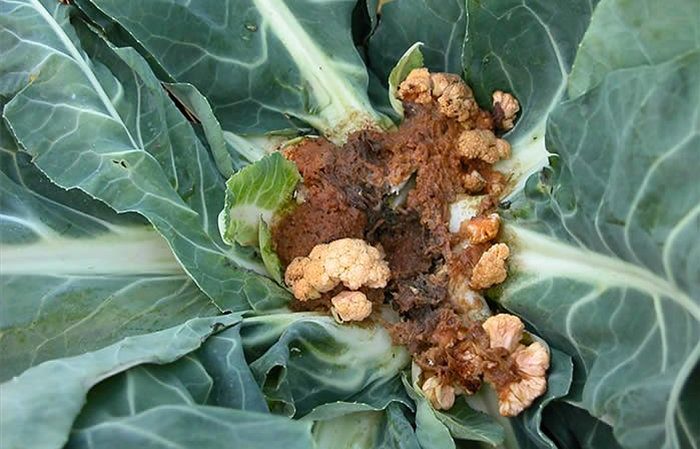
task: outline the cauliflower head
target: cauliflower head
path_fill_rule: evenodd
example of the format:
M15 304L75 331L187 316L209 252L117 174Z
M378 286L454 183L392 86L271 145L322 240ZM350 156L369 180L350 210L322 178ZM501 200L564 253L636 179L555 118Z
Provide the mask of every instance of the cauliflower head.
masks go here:
M307 257L298 257L291 262L285 273L285 282L291 289L295 297L302 301L319 298L321 294L331 290L341 283L350 290L356 290L361 287L382 288L386 286L391 274L388 264L384 259L383 252L361 239L344 238L329 243L315 246Z
M341 323L349 321L362 321L371 315L372 309L372 303L369 301L364 293L357 291L343 291L331 299L332 307L331 312L336 320Z
M479 159L490 164L496 163L500 160L509 158L511 150L510 144L505 140L496 137L492 130L484 129L472 129L463 131L459 137L457 144L457 150L461 156L467 159Z
M496 284L503 282L507 277L506 260L509 257L510 251L507 245L503 243L497 243L484 252L472 271L472 276L470 282L470 286L474 289L480 290L488 288Z
M518 348L523 337L524 325L518 317L508 314L498 314L488 318L482 325L489 336L490 344L490 348L495 348L500 347L505 349L512 353Z
M496 124L498 128L504 131L507 131L513 128L516 116L520 110L520 106L518 101L515 97L508 93L504 93L503 91L498 90L492 93L492 102Z
M454 405L455 399L455 388L448 383L443 383L438 376L430 376L423 384L421 388L426 398L436 410L449 410Z
M488 215L475 217L462 223L460 227L460 234L463 234L471 244L477 244L490 241L496 238L500 228L500 217L496 212Z
M499 413L504 416L515 416L531 405L534 400L545 392L547 387L546 373L550 363L550 354L546 347L539 342L534 342L527 346L519 343L523 336L524 326L520 318L507 314L498 314L487 319L482 325L489 336L492 348L499 347L507 349L514 364L518 379L498 389Z
M427 104L435 101L440 112L444 115L465 124L471 119L475 119L479 113L479 108L472 91L469 87L458 75L447 73L431 73L425 68L418 68L411 71L399 86L397 92L397 97L404 101L410 101L421 104Z

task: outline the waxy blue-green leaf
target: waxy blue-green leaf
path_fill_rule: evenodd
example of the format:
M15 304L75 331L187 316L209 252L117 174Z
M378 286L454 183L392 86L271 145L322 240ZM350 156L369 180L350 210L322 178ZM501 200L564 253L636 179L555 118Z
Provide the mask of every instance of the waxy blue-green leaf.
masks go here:
M556 444L555 448L567 448L574 447L582 449L622 449L613 435L611 427L588 414L585 410L562 402L556 402L545 411L543 422L549 435Z
M56 183L67 188L77 187L107 203L118 212L134 211L144 215L166 239L184 269L220 308L238 310L281 305L286 300L287 294L267 279L250 273L247 268L263 272L263 268L252 253L238 248L228 248L218 239L216 217L224 194L219 177L207 153L187 122L162 90L159 83L143 60L131 49L113 49L77 21L83 46L90 56L78 48L77 37L67 19L68 9L59 3L47 1L43 4L36 0L1 1L3 30L2 49L8 63L0 73L0 88L5 96L17 93L5 106L3 116L22 148L34 157L33 162Z
M74 431L92 428L111 421L139 414L163 405L209 405L258 412L268 412L262 393L255 381L244 358L239 332L239 326L234 326L208 338L199 349L172 363L163 365L147 364L134 367L103 381L90 390L86 403L73 426Z
M656 66L620 70L609 73L598 86L582 96L566 102L553 112L548 128L547 147L558 154L553 167L528 183L527 200L513 207L512 216L520 221L508 227L514 249L511 265L514 272L498 298L501 304L526 319L551 345L572 355L575 365L573 389L569 399L612 426L615 436L624 448L684 448L697 434L692 423L700 421L700 408L692 398L700 392L696 383L689 392L683 388L700 359L700 245L697 238L700 222L700 183L691 182L700 163L700 85L696 80L700 69L700 51Z
M474 410L462 396L457 398L452 408L446 411L434 409L418 386L412 385L405 375L403 381L406 391L416 404L416 437L424 449L453 449L457 447L454 439L476 441L496 446L502 443L504 439L504 430L493 418L482 412Z
M382 326L369 324L365 326L338 324L330 316L313 313L288 313L247 318L241 330L246 357L258 382L262 387L272 410L291 416L304 416L321 405L334 402L361 402L378 410L394 399L386 400L389 394L402 402L405 396L383 385L393 381L408 362L408 355L403 348L393 346L389 335Z
M416 436L415 431L411 423L407 418L401 406L397 404L390 404L385 411L385 422L383 426L380 439L377 445L378 448L397 449L419 449L420 445Z
M240 318L236 314L211 318L197 318L175 327L154 333L126 338L100 350L72 357L48 361L29 369L19 376L0 385L0 431L2 435L0 447L6 449L29 447L36 449L59 449L67 442L72 423L82 408L89 389L102 380L134 366L146 363L169 363L198 348L206 337L221 327L235 324ZM37 423L41 423L41 429L37 432Z
M694 0L671 0L662 6L650 1L611 0L553 3L540 0L397 0L384 4L381 24L374 14L379 1L175 0L75 0L81 11L52 0L0 0L0 101L10 134L0 125L1 146L0 255L1 319L2 375L8 377L43 360L18 378L19 388L2 386L2 446L61 447L88 388L103 377L112 377L91 390L69 444L75 447L217 447L221 444L310 447L310 422L320 446L457 447L473 443L455 437L500 443L502 434L493 421L459 402L449 413L435 412L417 391L415 407L397 384L408 358L379 327L338 325L329 318L310 313L252 316L241 331L229 329L189 355L211 329L179 333L151 342L154 334L120 340L217 311L185 273L224 309L278 309L289 296L271 282L240 268L262 271L275 263L241 247L227 247L219 236L217 215L223 204L223 179L244 164L259 159L267 148L252 141L273 131L312 124L337 142L358 126L382 121L367 101L367 75L350 38L371 36L367 61L372 68L370 88L377 106L387 108L386 75L413 42L425 41L425 64L433 70L466 73L484 107L495 88L513 92L523 105L519 121L509 135L516 157L498 167L515 172L510 213L504 213L505 237L512 249L509 282L489 293L501 305L523 316L553 346L548 392L505 428L504 447L618 447L649 449L695 448L699 422L700 294L700 191L693 181L700 162L698 6ZM220 407L267 411L267 402L274 411L304 417L304 424ZM249 237L268 255L263 222L257 217ZM353 9L371 14L367 28L351 30ZM520 190L527 175L545 165L550 152L553 166ZM146 216L158 231L131 213L116 215L89 195L120 211L136 211ZM163 91L161 81L169 84L191 125ZM12 148L16 138L47 178ZM109 348L68 359L58 358L111 344ZM156 360L168 365L143 364L116 375L134 364ZM575 100L562 103L567 84ZM50 183L85 190L64 191Z
M316 407L310 412L304 415L303 419L316 421L323 420L335 419L351 413L360 412L366 412L387 410L393 404L397 404L412 410L414 409L414 404L404 387L400 375L393 378L380 382L375 383L344 399L326 403Z
M84 17L89 19L90 23L112 44L119 48L130 47L136 49L148 62L150 66L158 78L165 83L173 83L174 81L160 65L157 60L149 53L142 46L131 34L118 23L102 12L91 3L90 0L73 0L69 3L81 12Z
M367 17L369 20L369 34L371 35L374 31L378 23L378 14L380 10L380 0L366 0L363 2L366 9Z
M223 132L217 118L215 116L210 105L207 100L193 85L186 83L169 83L164 86L187 110L191 114L200 122L214 160L221 175L227 178L231 176L239 169L246 165L249 161L245 159L242 155L235 152L229 152Z
M204 405L210 397L214 383L213 379L198 359L190 353L173 362L164 365L146 364L136 366L102 381L90 389L80 413L73 423L72 434L112 421L132 416L146 411L152 408L165 405Z
M421 449L412 427L398 404L390 404L385 411L374 411L356 412L333 419L316 422L313 429L314 441L318 449Z
M172 363L165 365L140 365L102 382L89 392L87 404L76 422L69 447L82 447L90 436L112 429L121 429L124 422L140 422L140 417L172 407L195 406L205 404L255 411L267 411L263 397L243 357L237 325L208 338L198 350ZM345 399L349 402L335 402L323 404L304 417L304 422L314 423L314 438L318 447L342 447L359 444L358 436L370 447L417 448L411 427L398 404L411 405L397 375L388 382L375 384ZM122 442L130 433L117 433ZM108 447L120 440L107 440ZM167 440L167 435L159 431L158 434ZM194 438L202 438L196 431Z
M98 349L128 336L161 330L184 322L193 317L216 315L217 309L183 271L162 237L136 214L119 215L78 190L66 191L54 185L30 163L28 155L18 152L6 128L0 123L0 297L0 381L4 381L28 368L46 360L71 356Z
M450 433L448 428L436 417L435 412L428 401L424 397L415 398L416 404L416 414L415 418L416 432L417 439L423 449L455 449L455 442Z
M273 0L202 0L195 6L181 0L135 1L91 0L95 6L126 29L158 62L173 80L194 84L208 99L225 130L245 134L257 134L299 126L290 116L306 122L333 140L342 140L349 132L369 125L374 126L385 119L373 110L366 93L368 80L364 65L353 44L350 27L354 0L280 2Z
M369 40L368 50L369 66L385 85L392 70L405 52L418 41L424 44L421 48L425 65L429 70L456 73L462 73L462 49L464 42L466 27L466 6L464 0L393 0L381 5L381 19L374 33Z
M228 178L241 168L262 158L279 147L284 141L296 136L296 133L287 133L281 132L262 135L243 136L227 131L223 131L220 124L207 100L193 85L186 83L165 83L164 85L168 92L178 100L193 120L200 122L210 150L220 172L223 177Z
M199 362L211 377L213 384L205 403L213 405L258 412L267 412L268 408L262 393L255 380L245 358L240 333L240 325L211 336L200 349L191 356Z
M187 448L218 449L222 447L231 447L251 449L267 449L273 447L282 447L288 449L306 449L314 447L311 432L312 423L297 421L272 415L219 407L195 405L162 405L129 417L109 421L74 433L66 448L71 449L102 449L132 447L162 449Z
M505 136L512 146L512 157L497 164L497 168L507 173L513 173L514 191L519 191L529 176L546 166L549 153L545 147L545 128L548 115L562 99L566 89L568 76L580 41L590 22L590 17L597 0L565 0L554 3L544 0L498 0L490 1L468 0L468 24L463 56L465 76L481 105L490 108L492 91L499 90L511 93L520 101L521 108L515 128Z
M295 164L285 158L277 151L252 164L244 168L231 177L226 183L226 198L224 208L221 212L219 219L219 227L221 235L224 241L232 245L236 243L248 246L258 246L260 221L271 224L275 214L290 206L295 187L302 178Z
M157 436L146 437L146 432L132 428L132 424L139 426L146 416L157 414L168 420L171 408L196 413L203 410L199 405L206 404L253 411L267 411L266 406L261 393L244 359L236 326L208 338L200 349L172 363L165 365L139 365L102 382L90 391L86 406L76 421L68 447L91 447L89 438L105 438L105 448L138 437L174 442L183 437L172 437L173 429L156 431ZM361 392L352 398L353 402L325 404L304 418L309 426L314 423L314 440L318 448L358 447L361 441L366 448L381 447L403 449L419 449L413 431L396 399L409 405L399 378L395 377L392 387L387 389L384 384ZM190 444L207 444L200 432L195 429ZM286 427L285 421L278 420L281 429L275 428L274 435ZM216 436L222 433L216 429L205 428ZM109 430L117 430L109 439L105 434ZM234 427L238 421L234 414L231 419Z
M651 0L601 0L594 13L591 25L586 31L576 56L569 81L568 92L572 98L581 95L599 83L607 73L619 69L659 64L696 50L700 47L700 2L693 0L669 0L662 2Z

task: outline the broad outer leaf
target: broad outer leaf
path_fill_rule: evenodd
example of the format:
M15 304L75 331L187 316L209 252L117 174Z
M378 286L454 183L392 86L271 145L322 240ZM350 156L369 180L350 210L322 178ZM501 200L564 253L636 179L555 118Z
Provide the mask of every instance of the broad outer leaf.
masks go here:
M262 393L253 376L245 359L240 334L240 325L211 336L200 349L192 355L204 368L211 377L213 384L206 402L208 404L238 409L260 412L267 412L268 408Z
M238 326L234 326L208 338L199 349L172 363L161 365L150 364L137 366L103 381L90 390L87 401L74 425L74 429L81 430L142 413L156 407L167 405L210 405L250 411L268 412L264 398L243 356Z
M451 409L447 411L435 410L417 386L411 384L405 375L402 380L407 392L416 404L416 437L424 449L452 449L456 447L454 439L478 441L494 446L501 444L504 439L504 431L494 418L472 408L463 397L458 397Z
M462 73L462 55L466 26L466 8L464 0L393 0L381 6L381 19L374 34L370 37L368 49L369 66L386 86L390 73L404 53L416 42L423 42L422 51L425 66L432 71L444 71L454 73Z
M21 146L34 157L34 163L55 182L65 188L77 187L102 200L119 212L134 211L146 216L166 239L185 269L205 292L223 309L240 309L279 306L286 298L286 293L272 283L241 268L263 269L251 254L234 248L226 248L218 242L215 217L221 204L215 197L223 193L216 182L218 175L203 147L185 120L165 94L145 63L132 49L112 49L83 27L81 34L87 49L105 65L90 59L78 48L73 30L67 20L66 6L46 0L46 7L37 0L21 0L17 2L0 1L5 37L2 41L8 63L0 74L0 90L8 96L24 86L4 108L4 117Z
M192 117L200 122L210 150L222 177L229 178L238 170L247 165L255 162L276 149L291 137L296 137L296 133L279 133L244 137L228 131L222 131L219 121L214 114L211 106L207 100L193 85L186 83L165 83L164 86L172 96L176 98Z
M577 99L563 103L550 117L547 146L558 154L552 169L531 180L526 192L530 201L515 207L512 213L521 223L510 228L514 250L512 277L499 298L501 304L528 320L550 344L570 354L576 363L572 401L613 426L615 436L625 448L676 448L696 438L700 409L694 398L699 393L697 383L684 393L683 389L700 357L700 245L697 238L700 227L700 183L692 182L700 165L700 84L696 83L700 67L699 52L657 66L618 70L607 75L598 86Z
M514 191L519 191L530 174L537 172L547 164L548 152L545 148L545 126L548 115L561 100L566 88L568 75L580 41L590 22L591 13L597 0L562 0L554 2L546 0L468 0L468 30L464 47L464 70L468 82L473 88L478 101L484 106L490 106L492 91L499 90L509 92L516 96L521 105L521 111L515 128L505 136L513 146L511 158L498 164L498 168L507 173L513 173Z
M316 421L334 419L339 418L345 415L356 412L379 411L386 410L394 404L399 404L411 410L415 409L414 408L413 402L408 395L404 387L400 375L386 381L373 384L353 395L342 400L319 405L303 417L303 419Z
M59 449L66 443L72 423L83 405L89 389L102 380L134 366L145 363L169 363L198 348L204 339L221 326L233 326L240 318L236 314L211 318L198 318L176 327L150 334L127 338L103 349L73 357L49 361L25 371L22 375L0 385L0 429L3 437L0 443L2 449L29 447L35 449ZM40 428L37 432L37 422Z
M194 84L208 99L225 130L247 134L256 134L298 126L289 116L305 121L332 139L341 139L350 131L383 120L372 108L367 97L367 73L353 43L350 28L352 11L355 5L353 0L279 2L274 0L199 0L195 6L183 0L136 1L92 0L93 4L131 33L175 81Z
M384 384L395 378L408 361L408 355L403 348L392 346L391 339L385 329L378 325L357 326L337 324L331 317L314 313L293 313L263 316L246 319L241 331L247 360L251 361L251 369L266 396L272 410L292 416L303 416L322 404L339 401L346 402L362 402L378 409L386 406L385 396L397 397L394 388L380 388ZM376 394L362 394L373 388Z
M102 12L91 3L90 0L73 0L69 3L74 6L82 12L82 17L88 18L93 26L115 46L120 48L129 47L136 49L147 61L160 80L166 83L170 83L174 82L163 68L159 66L158 61L153 58L133 36L118 23Z
M583 449L620 449L621 447L614 437L611 427L591 416L584 410L562 402L557 402L547 409L544 414L544 424L548 433L556 444L556 448L569 448L573 447Z
M211 406L177 405L162 405L127 418L110 421L75 433L66 447L70 449L86 448L91 449L121 449L125 447L162 449L187 448L217 449L224 447L255 449L266 449L274 447L289 449L307 449L313 447L310 422L293 421L289 419L272 415Z
M164 365L148 364L139 365L105 379L90 389L84 406L73 424L72 433L100 425L115 420L139 414L155 407L166 405L205 405L210 397L214 382L212 378L198 359L190 353L173 362Z
M421 449L412 427L398 404L392 404L384 411L372 411L356 412L333 419L321 421L316 423L313 430L316 447L322 449Z
M210 405L250 411L264 412L268 410L261 392L245 362L238 332L239 326L234 326L208 338L198 350L168 364L162 365L148 364L136 366L101 382L89 391L86 403L73 426L74 432L92 429L125 418L135 416L154 408L169 405Z
M581 95L599 83L608 72L619 69L658 64L696 50L700 47L700 3L696 0L668 0L661 2L653 0L601 0L593 15L591 26L587 29L574 62L568 88L569 94L572 98Z
M450 434L449 430L436 416L434 411L427 400L421 397L415 399L416 403L416 413L415 417L416 435L418 441L423 449L455 449L455 442Z
M492 417L477 411L471 408L463 397L456 400L455 404L450 410L442 411L433 410L437 418L449 431L453 438L464 440L482 441L492 445L496 445L503 440L503 430Z
M223 177L228 178L249 162L240 154L233 152L229 152L220 123L214 114L210 105L207 100L193 85L186 83L170 83L165 85L165 87L171 95L175 97L187 110L191 114L201 122L202 128L206 136L209 148L219 171Z
M49 359L71 356L101 348L129 336L165 329L198 316L212 316L218 310L183 271L162 237L136 214L119 215L78 190L64 191L53 184L29 162L28 155L18 152L4 125L0 124L0 291L0 354L0 381L4 381L30 367Z
M414 428L406 417L401 406L397 404L390 404L385 411L385 421L377 447L389 449L419 449L420 445L416 436Z

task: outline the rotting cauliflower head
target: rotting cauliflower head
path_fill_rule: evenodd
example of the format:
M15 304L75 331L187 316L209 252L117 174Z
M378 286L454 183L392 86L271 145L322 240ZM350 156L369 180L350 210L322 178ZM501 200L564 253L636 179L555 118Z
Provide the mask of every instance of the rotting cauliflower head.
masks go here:
M491 348L505 348L509 353L513 353L519 346L524 333L524 326L521 320L515 316L507 314L498 314L487 319L482 325L489 336L490 344Z
M475 289L479 290L488 288L505 280L507 276L506 261L510 254L508 246L503 243L497 243L489 248L481 257L475 266L473 270L470 286Z
M547 387L546 373L550 363L550 356L547 348L541 342L534 342L526 346L522 342L524 335L524 325L518 317L508 314L497 314L486 319L481 325L488 339L487 346L475 345L467 345L465 351L456 355L456 359L469 362L473 373L493 385L497 392L500 414L509 417L516 416L531 405L533 401L544 393ZM453 406L456 394L474 394L477 390L470 390L458 382L454 384L429 370L422 373L426 376L421 388L425 396L436 410L447 410ZM505 373L502 369L507 369L509 373L506 381L501 380ZM498 362L504 355L509 359L507 363Z
M492 94L492 98L494 113L494 120L498 128L507 131L513 128L516 116L520 109L519 102L510 94L497 90Z
M424 104L432 102L432 84L431 75L426 68L419 68L411 71L405 79L400 85L396 96L401 100Z
M470 126L474 123L468 123L479 115L479 108L469 87L458 75L447 73L430 73L426 68L419 68L411 71L406 78L399 86L397 96L400 100L409 101L421 104L426 104L436 100L440 113Z
M534 342L527 346L520 344L523 336L524 327L522 321L513 315L505 314L498 314L487 319L482 325L489 336L492 348L499 347L507 349L511 354L519 380L498 389L499 409L500 414L504 416L515 416L531 405L534 400L545 392L547 387L546 373L550 363L550 356L546 347L538 342Z
M361 321L368 317L372 311L372 303L369 301L364 293L357 291L343 291L331 299L332 307L331 312L335 319L340 323L350 321Z
M382 252L365 241L360 239L344 238L329 243L315 246L307 257L298 257L291 262L285 273L285 282L291 289L295 297L301 301L320 298L322 293L328 292L341 283L350 290L356 290L362 287L375 288L382 288L386 286L390 276L390 270Z
M432 376L424 382L421 388L426 398L427 398L436 410L449 410L454 405L455 399L455 389L452 385L442 382L438 376Z
M498 214L493 213L486 216L478 216L462 223L460 227L460 234L464 235L471 244L477 244L490 241L496 238L500 228L500 218Z
M469 159L479 159L491 164L510 157L511 148L509 143L506 140L498 138L491 130L474 129L472 130L466 130L462 132L457 143L457 149L462 157Z

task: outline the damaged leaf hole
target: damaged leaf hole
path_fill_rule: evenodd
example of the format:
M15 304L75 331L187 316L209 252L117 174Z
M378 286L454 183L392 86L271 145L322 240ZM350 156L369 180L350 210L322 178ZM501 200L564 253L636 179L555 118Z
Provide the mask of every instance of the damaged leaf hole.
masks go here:
M121 167L124 169L128 169L128 163L124 160L123 159L119 160L114 159L113 161L112 159L112 163Z

